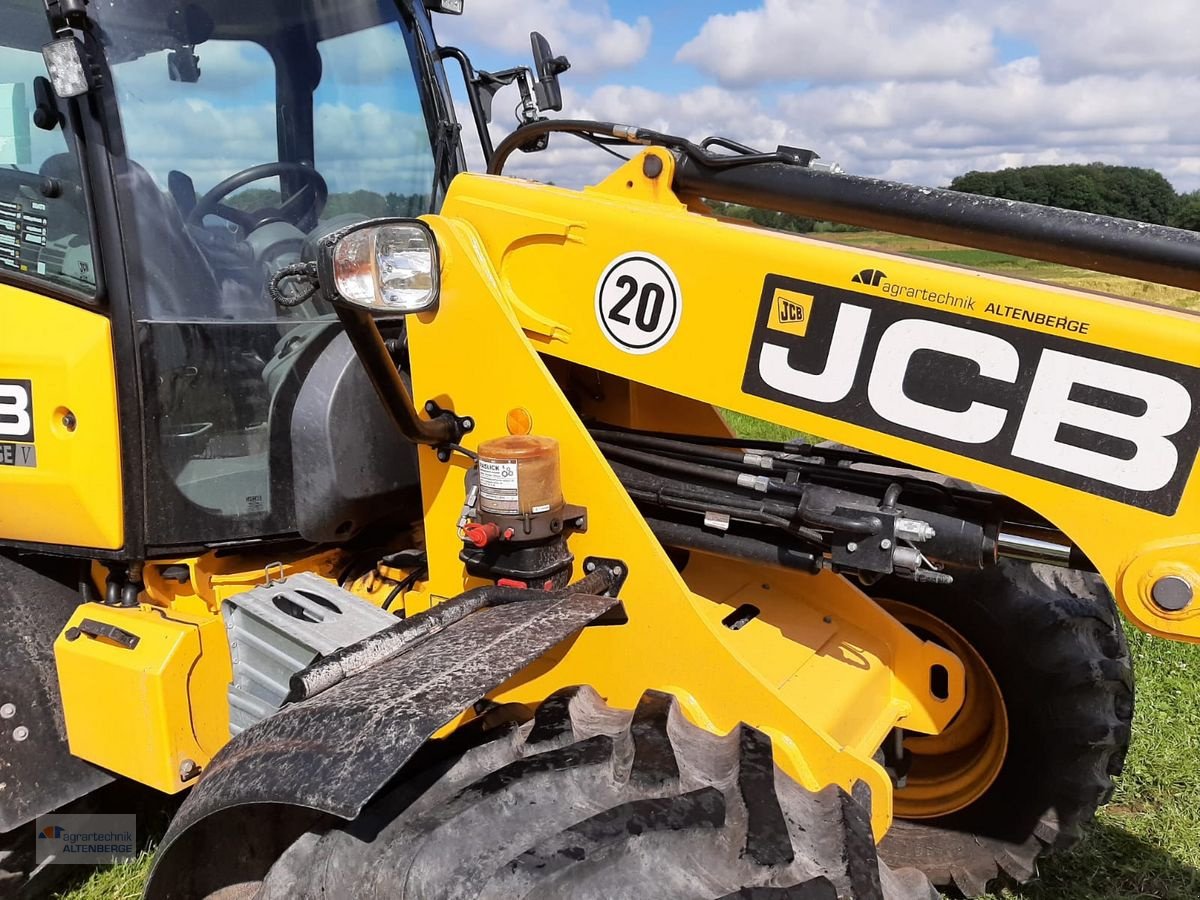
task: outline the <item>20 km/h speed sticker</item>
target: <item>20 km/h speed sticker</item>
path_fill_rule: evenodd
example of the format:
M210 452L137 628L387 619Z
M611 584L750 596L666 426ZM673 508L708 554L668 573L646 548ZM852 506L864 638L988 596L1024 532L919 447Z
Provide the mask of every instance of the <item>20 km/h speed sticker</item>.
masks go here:
M595 302L597 320L606 338L618 348L630 354L645 354L658 350L670 340L678 327L682 306L681 292L675 275L666 263L649 253L633 252L617 257L605 270L597 284Z

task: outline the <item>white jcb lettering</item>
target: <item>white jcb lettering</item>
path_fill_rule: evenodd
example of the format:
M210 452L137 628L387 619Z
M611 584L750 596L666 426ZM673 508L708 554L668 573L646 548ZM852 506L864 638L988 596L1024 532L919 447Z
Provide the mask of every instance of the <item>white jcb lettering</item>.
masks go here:
M5 384L0 384L0 436L23 437L29 433L31 424L29 412L29 394L21 385Z
M1188 391L1174 380L1161 375L1047 349L1043 351L1013 448L1014 456L1136 491L1156 491L1169 484L1179 463L1177 447L1168 438L1184 427L1191 414L1191 398ZM1058 432L1063 423L1100 434L1118 436L1134 444L1137 450L1128 460L1058 441ZM1090 386L1144 400L1146 412L1135 416L1069 399L1074 384Z
M904 393L904 381L913 357L918 351L925 350L976 361L982 376L1014 383L1019 373L1020 361L1017 350L1002 338L945 324L922 320L901 320L891 325L881 337L868 386L868 397L871 405L879 415L894 423L968 444L985 444L999 435L1008 414L1006 409L974 401L964 410L949 410L914 400Z
M816 402L834 403L846 398L853 386L871 313L869 309L844 303L840 308L824 369L818 374L796 371L788 362L788 348L768 342L762 345L759 361L759 375L765 383L776 390Z

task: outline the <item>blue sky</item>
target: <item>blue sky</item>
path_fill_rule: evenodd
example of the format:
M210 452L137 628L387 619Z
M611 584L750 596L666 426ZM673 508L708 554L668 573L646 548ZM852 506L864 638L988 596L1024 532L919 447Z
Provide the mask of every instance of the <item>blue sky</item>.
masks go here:
M965 171L1031 164L1099 161L1157 168L1180 190L1200 190L1200 19L1195 0L1141 0L1134 6L1112 0L719 0L466 0L464 17L435 16L440 40L466 49L481 69L497 69L530 62L529 31L541 30L574 65L563 78L565 109L558 115L637 124L698 139L716 133L765 150L783 144L812 149L852 173L939 187ZM137 106L127 118L131 151L163 184L171 167L188 172L202 191L231 172L274 156L271 63L260 47L211 41L201 47L203 78L195 86L168 81L164 53L118 66L117 81L124 103ZM364 188L419 192L429 183L430 154L401 40L388 26L323 44L327 81L318 95L318 164L336 191ZM574 186L602 179L614 160L582 142L559 136L546 153L516 156L511 171ZM497 97L493 132L497 140L514 126L515 91ZM461 102L459 116L470 142L471 116Z
M437 17L434 23L444 40L469 50L482 68L506 66L529 59L527 31L538 27L577 65L564 79L568 114L647 124L695 138L716 132L766 148L780 143L811 147L849 171L938 186L964 171L1023 164L1097 161L1157 167L1181 190L1200 189L1200 19L1195 0L1142 0L1136 5L1099 0L707 0L649 3L630 0L467 0L463 18ZM594 151L564 145L520 164L525 170L568 183L600 178L608 163ZM511 102L497 101L498 133L511 128Z

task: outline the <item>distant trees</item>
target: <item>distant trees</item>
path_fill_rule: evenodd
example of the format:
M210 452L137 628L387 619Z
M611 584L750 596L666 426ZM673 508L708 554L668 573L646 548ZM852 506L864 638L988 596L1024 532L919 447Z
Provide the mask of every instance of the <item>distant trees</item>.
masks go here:
M1180 196L1174 212L1169 223L1175 227L1200 231L1200 189Z
M1125 218L1156 224L1173 223L1182 201L1168 180L1160 173L1152 169L1091 163L1083 164L1030 166L989 172L972 171L956 178L949 184L952 190L1022 201Z
M370 218L381 217L414 217L428 212L429 199L427 194L400 195L392 191L385 195L366 190L359 190L351 192L330 193L321 217L326 220L345 213L356 213ZM247 211L255 211L262 208L277 208L281 201L279 190L248 188L228 197L225 202L236 208Z
M708 204L718 216L746 220L761 226L772 228L777 230L804 233L813 232L815 224L813 220L784 213L717 201L708 201Z

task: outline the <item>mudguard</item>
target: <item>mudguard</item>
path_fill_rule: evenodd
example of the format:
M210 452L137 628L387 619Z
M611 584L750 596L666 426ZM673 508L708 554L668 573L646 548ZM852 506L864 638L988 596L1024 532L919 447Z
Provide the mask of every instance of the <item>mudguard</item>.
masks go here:
M0 556L0 833L6 832L80 797L113 780L114 775L71 755L68 747L53 648L54 641L81 600L80 594L10 559Z
M153 900L205 896L228 886L257 882L287 845L304 831L326 820L353 820L441 726L554 646L614 607L617 599L582 594L556 599L536 599L485 609L470 615L405 652L352 677L307 700L289 706L237 736L218 753L178 813L164 838L144 896Z

